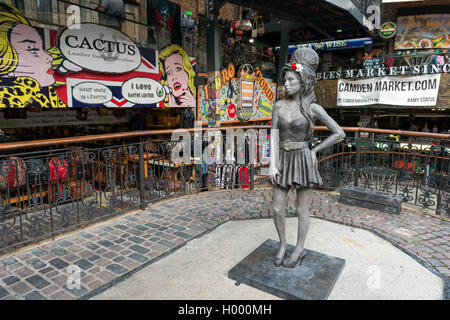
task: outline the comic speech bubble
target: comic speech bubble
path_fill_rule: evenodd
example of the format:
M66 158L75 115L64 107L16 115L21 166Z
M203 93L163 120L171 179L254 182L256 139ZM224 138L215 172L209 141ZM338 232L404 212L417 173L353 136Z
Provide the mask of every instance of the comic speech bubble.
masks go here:
M110 89L104 85L100 83L94 82L83 82L76 85L73 89L73 95L75 99L83 103L90 104L102 104L111 101L112 97L112 93Z
M122 96L127 100L136 104L155 104L160 102L164 100L166 96L170 91L169 87L163 85L154 79L141 77L135 77L124 82L122 86Z
M92 71L107 73L125 73L137 69L141 63L141 55L137 46L128 36L117 30L105 26L89 23L73 24L61 32L58 41L58 46L65 58L77 66Z

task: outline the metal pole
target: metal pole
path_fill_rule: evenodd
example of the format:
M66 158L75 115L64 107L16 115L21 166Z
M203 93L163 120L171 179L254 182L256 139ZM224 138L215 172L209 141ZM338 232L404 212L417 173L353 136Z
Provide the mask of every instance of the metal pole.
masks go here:
M354 185L356 188L358 185L359 174L360 164L360 150L361 152L360 145L360 132L358 131L356 132L355 133L355 137L356 151L355 166Z
M139 181L140 201L140 210L144 210L146 206L145 203L145 174L144 169L145 171L144 160L144 144L145 142L140 141L139 146Z

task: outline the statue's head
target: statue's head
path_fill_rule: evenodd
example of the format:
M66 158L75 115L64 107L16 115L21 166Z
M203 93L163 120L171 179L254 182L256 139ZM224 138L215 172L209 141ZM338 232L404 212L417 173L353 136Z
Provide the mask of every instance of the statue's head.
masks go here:
M300 84L300 94L303 95L309 94L314 88L316 81L316 72L319 62L319 58L317 54L313 49L309 48L297 48L292 55L289 63L285 64L282 68L282 77L283 81L294 76L299 80ZM288 89L286 92L289 95Z

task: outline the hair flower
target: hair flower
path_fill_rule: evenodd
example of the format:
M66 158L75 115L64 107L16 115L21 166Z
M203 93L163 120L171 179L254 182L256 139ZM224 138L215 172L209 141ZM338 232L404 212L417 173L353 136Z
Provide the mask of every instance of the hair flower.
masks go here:
M301 73L299 72L303 71L303 66L300 64L296 64L298 63L294 62L292 63L291 64L291 68L295 71Z

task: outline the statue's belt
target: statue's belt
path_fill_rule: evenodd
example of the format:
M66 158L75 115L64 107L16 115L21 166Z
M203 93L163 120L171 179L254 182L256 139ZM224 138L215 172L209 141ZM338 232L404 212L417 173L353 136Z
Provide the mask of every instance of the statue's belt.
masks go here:
M285 150L286 151L296 150L306 148L308 147L308 142L304 141L292 141L288 139L286 140L280 141L280 148Z

